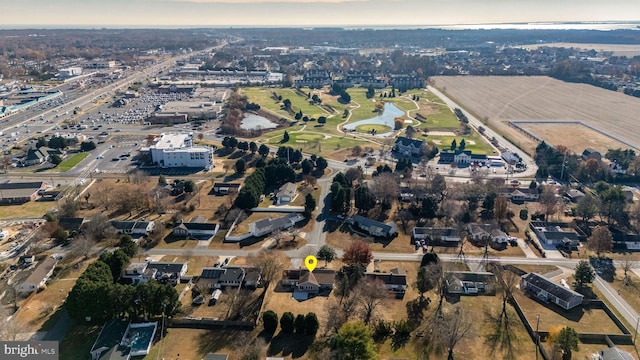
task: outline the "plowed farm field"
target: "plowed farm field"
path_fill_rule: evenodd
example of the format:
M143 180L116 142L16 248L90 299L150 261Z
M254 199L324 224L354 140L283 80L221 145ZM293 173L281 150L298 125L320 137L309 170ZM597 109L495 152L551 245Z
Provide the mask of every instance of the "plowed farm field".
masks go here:
M629 147L621 143L628 143L640 150L640 99L620 93L585 84L567 83L547 77L503 77L458 76L454 77L433 77L435 86L497 131L530 152L538 144L518 130L508 125L509 120L571 120L580 121L607 133L608 137L600 138L596 141L599 148ZM575 134L570 127L561 132L547 131L537 135L555 145L562 144L568 146L577 152L594 144L585 139L583 131L577 129L582 125L575 125ZM586 146L580 146L582 141ZM607 138L611 139L609 144Z

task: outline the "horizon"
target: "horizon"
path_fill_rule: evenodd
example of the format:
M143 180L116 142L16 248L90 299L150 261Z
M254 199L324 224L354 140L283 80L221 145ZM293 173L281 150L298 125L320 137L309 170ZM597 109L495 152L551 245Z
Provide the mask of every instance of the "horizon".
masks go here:
M74 0L56 0L54 5L50 0L0 0L5 16L3 28L46 27L132 27L139 28L214 27L421 27L468 26L492 24L510 24L634 22L640 21L640 2L633 0L609 0L604 7L601 0L584 0L578 3L571 0L347 0L113 0L108 3L96 0L88 0L81 2Z
M354 30L427 30L431 29L452 30L600 30L604 31L628 29L633 30L640 30L640 20L607 20L605 21L585 21L521 22L490 22L445 24L386 24L382 25L370 24L338 24L332 25L320 24L298 25L251 25L247 24L227 25L186 24L166 25L102 24L98 25L76 24L12 24L0 25L0 30L92 30L111 29L132 30L155 29L256 29L264 28L271 29L331 29Z

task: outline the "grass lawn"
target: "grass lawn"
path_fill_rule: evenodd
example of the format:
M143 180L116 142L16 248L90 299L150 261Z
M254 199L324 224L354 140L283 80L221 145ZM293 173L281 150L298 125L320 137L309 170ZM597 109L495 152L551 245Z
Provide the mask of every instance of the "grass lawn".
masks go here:
M578 333L623 334L620 330L604 311L600 309L585 310L579 307L566 311L553 304L546 305L542 304L522 293L516 292L515 296L530 323L536 323L536 315L540 315L539 329L542 331L547 331L551 328L558 326L569 326L575 329Z
M518 268L529 273L537 273L542 275L553 271L558 270L558 267L551 265L542 265L522 264L517 264L519 265L514 265Z
M83 160L91 154L88 152L80 152L82 153L77 153L68 158L63 161L55 168L54 167L54 171L61 172L65 172L71 169L76 166L79 162Z
M101 330L101 326L89 325L74 325L59 345L60 355L60 359L69 360L86 360L89 356L90 351Z
M201 275L203 267L212 267L219 258L216 256L197 256L197 252L195 250L194 253L189 255L185 254L181 256L167 255L162 257L161 261L166 262L187 262L187 271L186 275L191 276L197 276Z
M365 125L360 125L356 127L356 131L362 133L371 133L373 130L377 133L384 133L392 131L391 127L385 125L375 124L363 124Z
M323 133L323 129L328 129L328 125L317 129L303 132L289 132L290 140L286 143L281 143L282 137L284 130L275 131L265 135L267 144L278 146L289 146L307 153L314 153L322 156L329 157L334 152L357 145L363 146L373 146L371 143L353 138L352 136L343 134L339 136L327 135Z
M625 285L624 280L624 274L623 270L619 269L616 271L616 275L613 282L609 283L609 285L618 291L618 292L629 305L637 311L640 311L640 279L631 271L627 272L630 279L628 285Z
M454 138L459 145L461 139L465 139L466 144L465 149L470 150L474 153L485 154L493 154L493 148L476 132L473 129L470 134L465 136L453 136L431 135L426 136L422 135L423 139L429 140L436 144L440 150L450 149L451 144Z
M19 205L10 205L0 206L0 219L6 220L14 218L40 218L51 209L57 207L55 202L40 201L32 202L34 201Z

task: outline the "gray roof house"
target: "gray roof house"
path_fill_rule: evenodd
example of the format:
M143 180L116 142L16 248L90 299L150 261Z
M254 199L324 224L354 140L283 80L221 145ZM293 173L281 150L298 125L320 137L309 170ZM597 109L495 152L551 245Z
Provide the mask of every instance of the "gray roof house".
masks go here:
M282 205L287 204L293 200L296 195L297 190L297 186L293 183L287 182L279 188L279 190L276 194L276 205Z
M219 276L217 284L214 285L215 288L230 287L239 287L242 285L246 275L246 273L244 269L240 267L226 267L224 273Z
M495 274L488 272L451 271L449 272L445 272L444 277L446 287L446 291L450 294L468 295L491 294L495 294Z
M0 204L22 204L36 199L39 191L43 188L45 184L41 182L8 182L0 184Z
M556 223L540 222L530 222L529 226L534 232L540 242L549 245L569 245L573 247L578 244L579 239L578 234L572 231L564 231L561 226Z
M44 287L47 281L53 273L57 260L52 257L47 257L41 262L40 262L31 274L22 282L18 288L18 292L25 293L30 293L38 290Z
M602 154L594 149L592 148L586 148L583 152L581 156L582 160L587 161L585 160L591 159L595 159L599 161L602 159Z
M155 223L152 221L111 221L111 225L115 228L118 233L136 235L140 236L145 235L153 230Z
M536 273L530 273L522 276L520 286L521 290L542 301L556 304L566 310L570 310L582 304L583 299L583 295L554 282Z
M428 240L428 245L435 244L456 246L461 240L461 234L459 230L455 228L444 228L422 227L414 227L412 230L412 238L415 240Z
M401 154L401 155L412 156L421 156L423 151L424 145L424 141L420 140L403 137L400 136L396 138L394 146L392 150Z
M268 234L274 231L279 230L287 229L291 227L296 223L304 219L300 214L291 213L284 216L274 219L269 218L260 220L249 224L249 231L253 236L258 237Z
M365 278L375 281L380 281L384 284L385 288L391 291L398 293L404 293L407 288L407 280L406 273L403 269L395 268L386 273L380 273L376 272L370 273L365 273Z
M385 237L390 237L396 234L397 232L394 222L384 223L358 215L354 215L349 221L360 229L367 232L372 236Z
M172 231L173 235L175 236L187 238L208 240L210 238L216 235L220 227L219 224L213 223L202 222L202 220L197 218L193 218L188 222L182 222L175 227Z
M187 269L187 263L167 262L133 262L125 269L125 273L121 277L131 280L133 284L147 282L153 279L154 280L160 283L168 283L174 285L180 282L181 278L186 275Z

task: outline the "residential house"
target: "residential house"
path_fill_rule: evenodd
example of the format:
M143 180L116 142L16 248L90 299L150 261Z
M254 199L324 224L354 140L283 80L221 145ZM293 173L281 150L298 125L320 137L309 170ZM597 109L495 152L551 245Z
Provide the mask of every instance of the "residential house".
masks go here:
M242 184L238 183L214 183L213 190L216 194L222 195L226 195L230 193L237 193L240 189Z
M295 80L295 86L299 88L304 87L308 87L314 89L321 88L328 85L330 86L333 84L333 80L331 74L328 70L318 69L311 69L305 73L302 79Z
M406 273L403 269L395 268L386 273L380 272L365 273L365 279L368 279L372 281L379 281L383 284L386 289L394 292L395 293L404 293L407 288L407 278Z
M582 191L575 189L571 189L567 191L566 191L564 195L564 197L571 201L571 202L575 203L579 202L582 198L586 196Z
M276 205L284 205L289 203L295 198L297 190L297 186L293 183L287 182L279 188L279 190L276 194Z
M629 353L614 346L605 350L600 350L597 354L593 354L591 359L594 360L635 360L635 358Z
M51 156L56 155L62 157L66 154L63 150L59 149L54 149L43 146L39 148L30 148L21 163L25 166L35 165L43 163L47 161Z
M152 221L111 221L111 225L115 228L118 233L125 234L135 235L139 236L143 236L147 234L153 230L155 223Z
M186 275L187 269L187 263L165 262L147 262L147 269L154 271L155 269L155 280L160 283L164 284L168 283L172 285L176 285L180 282L182 277Z
M83 224L85 219L84 218L72 217L62 217L58 219L58 224L65 230L70 233L70 234L75 232L76 233L80 231L81 227Z
M585 161L589 159L595 159L599 161L602 159L602 154L594 149L590 148L586 148L583 152L581 156L582 160Z
M128 329L129 322L121 319L115 319L106 323L102 328L91 349L90 354L92 360L109 360L116 359L120 360L129 358L129 349L125 347L121 346L121 341Z
M509 240L509 236L501 230L495 225L491 224L468 224L468 233L471 240L476 241L482 242L486 240L489 240L494 243L501 244L507 243Z
M198 239L202 239L207 240L216 235L220 227L219 224L213 223L209 223L198 218L194 218L187 222L182 222L173 228L172 234L177 237L185 238Z
M45 287L46 283L52 274L58 259L51 257L47 257L39 263L30 275L22 282L18 288L18 292L23 293L30 293L38 290Z
M529 226L536 235L541 244L554 245L561 245L573 247L577 246L579 239L578 234L573 231L569 231L565 230L567 224L560 223L540 222L530 222Z
M412 230L412 236L413 240L426 240L427 244L432 245L434 244L448 246L457 246L461 239L461 234L459 230L455 228L443 228L421 227L414 227Z
M615 174L618 174L623 175L627 173L627 169L622 167L622 165L621 165L615 161L613 161L609 166L610 170Z
M532 189L528 188L520 188L506 187L498 190L498 195L503 197L515 203L521 203L529 201L537 201L539 197L539 193L537 188Z
M182 277L186 275L187 269L187 263L163 262L136 262L129 264L122 276L123 279L129 279L134 284L143 283L152 280L165 284L177 285L180 281Z
M265 235L277 230L281 230L290 228L298 222L305 218L300 215L295 213L291 213L284 216L274 219L269 218L260 220L249 224L249 231L253 236L258 237Z
M0 184L0 204L22 204L36 199L40 190L44 187L44 182L8 182Z
M393 150L394 151L406 156L418 156L416 157L422 156L424 147L424 141L400 136L396 138Z
M325 291L332 291L336 273L334 270L326 269L315 269L312 273L305 269L291 269L284 271L281 281L282 286L291 289L295 292L303 292L315 294Z
M384 223L374 220L358 215L351 217L350 222L360 229L368 233L373 236L382 237L391 237L397 234L396 225L392 222Z
M556 304L566 310L569 310L582 304L583 299L583 295L559 284L557 284L537 273L530 273L525 275L521 278L520 289L525 292L533 296L541 301L548 302Z
M213 286L216 288L235 287L239 287L242 285L246 275L244 268L238 267L226 267L224 273L219 276L217 283Z
M237 287L242 285L243 287L256 289L261 283L261 275L259 269L252 267L214 267L212 268L203 268L202 272L199 278L198 282L201 287L211 289L218 289L224 287Z
M495 274L488 272L453 271L449 271L444 274L445 285L447 293L451 294L466 295L495 294L496 286Z

